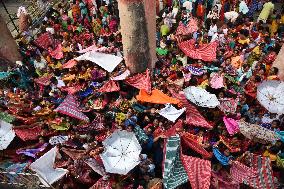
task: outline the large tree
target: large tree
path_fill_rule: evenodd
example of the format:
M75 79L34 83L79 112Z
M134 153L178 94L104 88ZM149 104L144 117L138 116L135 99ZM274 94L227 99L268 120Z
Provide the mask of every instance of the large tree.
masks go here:
M156 58L155 50L156 22L156 8L154 0L119 0L118 2L121 30L125 61L131 72L131 73L135 73L144 72L147 67L151 69L154 65Z
M22 59L20 52L19 54L18 46L11 33L9 30L3 17L0 14L0 70L6 70L8 66L12 66L14 65L16 61L21 61Z

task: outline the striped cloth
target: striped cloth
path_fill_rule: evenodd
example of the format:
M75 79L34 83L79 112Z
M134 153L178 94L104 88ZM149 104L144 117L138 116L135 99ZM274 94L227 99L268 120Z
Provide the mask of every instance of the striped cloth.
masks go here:
M213 126L206 121L206 120L194 106L189 103L189 102L183 93L178 93L176 92L172 89L168 88L168 89L171 93L173 97L179 99L182 105L182 106L186 108L186 120L187 124L191 125L198 126L206 128L212 128Z
M197 49L195 46L195 40L193 39L185 41L184 41L179 44L179 48L189 57L195 59L200 59L204 61L212 61L216 60L216 52L218 44L218 42L217 41L207 44L201 44Z
M233 180L234 181L237 183L242 183L246 180L254 178L257 176L257 171L253 168L247 166L237 161L233 161L232 164L232 166L230 170L230 173Z
M196 136L189 133L186 133L182 135L182 141L184 145L184 146L188 147L198 153L202 155L203 158L211 158L212 156L212 154L208 152L198 143L196 138L195 138Z
M89 121L89 118L81 112L82 111L78 108L79 106L78 102L76 100L75 96L71 95L68 95L64 100L54 111L67 115L71 117L73 117L80 120Z
M252 168L256 169L257 175L256 177L252 177L248 179L243 181L246 184L254 188L261 189L276 189L274 182L274 178L270 160L268 157L264 157L250 153L249 156L249 160Z
M182 162L186 170L191 186L192 189L209 189L210 185L211 175L211 162L208 160L204 160L199 158L183 155L182 156Z
M140 89L144 89L149 95L151 92L151 85L150 72L148 68L145 73L139 73L133 76L126 79L125 82L126 83L136 88L142 90Z
M198 27L197 20L193 18L192 17L186 26L181 22L179 24L178 28L176 30L176 35L188 35L197 31L198 29Z
M163 175L163 181L165 189L174 189L183 184L187 182L188 182L188 177L180 158L180 137L178 136L173 136L169 138L168 137L164 150L164 154Z

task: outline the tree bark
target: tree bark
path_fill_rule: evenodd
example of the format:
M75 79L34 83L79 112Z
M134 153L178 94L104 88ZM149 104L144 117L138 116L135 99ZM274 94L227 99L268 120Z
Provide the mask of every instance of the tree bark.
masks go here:
M121 30L123 46L124 56L125 62L128 67L132 73L137 73L144 72L147 68L151 69L154 65L155 61L155 46L156 26L155 1L151 0L119 0L118 2Z
M6 67L15 65L16 60L17 61L21 61L22 59L20 52L19 54L18 46L7 26L3 17L0 14L0 70L4 71L8 69Z
M279 68L278 69L279 71L278 76L280 79L280 80L284 81L284 44L283 44L281 49L277 56L277 57L274 63L273 62L273 67Z

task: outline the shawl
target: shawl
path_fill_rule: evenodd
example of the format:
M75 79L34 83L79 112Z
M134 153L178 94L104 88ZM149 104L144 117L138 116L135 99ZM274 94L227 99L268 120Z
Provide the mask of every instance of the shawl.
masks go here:
M9 114L5 112L0 112L0 120L2 120L8 123L12 123L15 119L15 117L14 116Z
M231 118L229 118L225 116L223 118L223 122L224 122L228 132L230 135L233 135L239 132L239 128L238 123L237 121Z
M0 150L2 150L6 149L13 140L15 136L15 132L12 130L12 126L11 124L6 122L2 120L0 120Z
M212 156L212 154L206 151L198 142L194 135L187 133L182 135L182 141L184 145L190 148L196 152L202 155L202 157L208 159L206 158L211 158Z
M204 61L214 61L216 58L216 54L218 43L217 41L207 44L201 44L197 49L195 46L195 40L193 39L190 40L181 42L179 45L179 48L189 57L195 59L200 59Z
M211 173L211 162L208 160L206 160L190 156L187 156L182 154L181 156L182 162L187 173L191 186L192 189L209 189L210 185Z
M77 119L83 120L88 122L89 120L89 118L81 112L81 111L78 106L79 106L78 102L76 100L75 96L71 95L68 95L64 100L54 111L67 115L73 117Z
M284 131L276 131L276 135L279 137L282 142L284 142Z
M225 166L229 165L229 162L232 157L233 156L230 156L228 157L221 153L218 148L214 147L213 148L213 153L214 155L221 164Z
M183 122L182 120L178 120L172 127L163 132L162 130L160 134L159 132L159 135L163 135L162 134L168 137L175 136L177 134L177 130L181 130L183 127Z
M45 76L38 78L34 79L35 83L37 83L39 85L46 86L50 85L50 80L52 77L50 74L49 76Z
M196 19L193 18L192 17L186 26L181 22L179 24L178 28L176 30L176 35L188 35L197 31L198 29L198 24Z
M135 125L134 130L134 132L139 142L143 144L143 143L147 142L148 138L149 139L147 135L144 130L139 127L141 126Z
M178 104L180 101L178 99L170 97L165 94L161 91L156 89L154 89L151 94L149 94L144 90L140 90L139 95L136 96L136 99L139 101L152 103L161 104L168 104L166 103L174 104Z
M40 135L42 130L41 126L34 126L36 127L26 128L19 128L15 127L14 130L17 136L24 141L33 140L37 140L39 136Z
M145 90L148 94L151 94L151 85L150 72L148 68L145 73L139 73L133 76L126 79L125 82L125 83L130 85L136 88L141 90Z
M77 63L77 61L73 59L70 60L66 62L68 63L63 64L62 68L70 68L74 67Z
M174 189L183 184L187 182L188 182L188 178L187 173L182 163L180 156L180 137L178 136L172 136L166 140L165 148L164 149L163 178L163 182L166 189Z
M68 142L69 137L67 136L57 135L59 136L54 136L49 139L49 143L52 145L62 144L66 142L67 140Z
M181 104L186 108L186 120L187 124L191 125L198 126L206 128L212 128L212 125L209 124L196 108L192 105L189 102L185 96L183 92L177 93L172 89L170 88L167 89L171 92L172 96L180 100Z
M130 75L130 71L127 69L126 71L121 74L117 76L109 78L112 80L119 81L120 80L124 80Z
M86 151L84 150L79 150L68 148L63 147L62 149L61 147L62 152L63 152L67 155L73 160L75 161L76 160L81 159L83 155L84 155Z
M47 33L42 34L35 40L35 44L40 47L46 50L47 50L50 45L51 47L54 41L53 37L52 36L49 32L45 32Z
M233 161L232 163L232 167L231 167L230 171L233 181L235 181L237 183L242 183L246 180L250 179L257 176L257 171L253 168L247 166L237 161Z
M200 76L204 74L204 72L202 68L200 68L192 66L188 66L186 67L191 74L194 75Z
M237 101L238 101L237 99L229 98L221 98L220 100L219 98L220 105L218 107L223 113L228 114L234 114L236 112L237 106Z
M91 187L88 189L112 189L112 186L110 181L108 180L104 180L103 176L102 178L101 178Z
M120 91L120 88L118 83L116 82L118 81L110 80L108 81L100 88L98 92L102 92L100 93L107 92L113 92Z
M63 56L62 46L60 43L54 50L50 52L50 54L53 58L58 59L58 60L63 58L64 54Z
M237 147L233 146L230 142L232 141L230 141L231 139L223 137L225 136L220 136L220 140L230 151L231 152L239 152L241 149L239 147ZM246 146L247 147L245 143L244 143L242 147L244 148L242 148L243 150Z
M257 141L261 143L273 143L279 139L275 132L260 126L255 124L251 124L243 121L239 121L238 124L239 124L240 132L247 138L251 140Z
M274 178L270 160L268 157L264 157L260 156L250 153L248 156L251 167L256 171L256 176L243 179L243 183L244 183L254 188L269 189L276 189L274 182Z
M218 89L224 87L224 80L223 76L219 76L216 72L211 79L210 82L211 87L215 89Z
M54 168L54 164L56 156L58 150L57 147L54 147L30 165L30 168L37 173L40 180L46 187L50 187L50 185L57 181L61 178L66 174L68 173L68 170L60 168Z
M21 154L34 158L36 158L37 154L38 153L44 151L48 145L48 143L44 143L44 144L39 147L40 148L31 149L17 150L16 152L17 154Z
M160 110L159 109L159 114L169 120L173 122L177 121L175 120L177 119L181 116L186 109L187 108L183 108L179 110L177 109L173 106L169 104L166 104L165 108L164 108Z

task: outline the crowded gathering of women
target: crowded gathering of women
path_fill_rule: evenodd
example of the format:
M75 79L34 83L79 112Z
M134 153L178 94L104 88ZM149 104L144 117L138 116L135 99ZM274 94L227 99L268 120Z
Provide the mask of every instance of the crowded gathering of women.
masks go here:
M38 176L40 181L48 187L67 189L89 188L94 189L137 189L181 189L185 188L200 189L243 189L247 188L266 189L284 188L284 81L281 58L284 54L284 3L280 0L156 0L156 7L156 46L156 60L154 68L145 68L143 73L132 73L124 60L123 39L120 28L119 11L114 0L70 0L61 2L48 10L34 37L27 26L21 28L22 32L16 40L23 59L5 72L0 72L0 168L8 171L19 172L34 171Z

